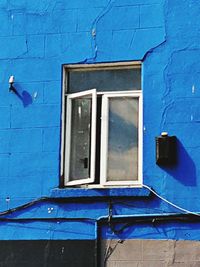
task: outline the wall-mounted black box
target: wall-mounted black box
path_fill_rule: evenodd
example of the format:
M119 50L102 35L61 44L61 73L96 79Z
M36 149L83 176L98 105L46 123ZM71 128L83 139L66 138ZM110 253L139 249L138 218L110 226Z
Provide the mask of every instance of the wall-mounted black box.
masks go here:
M161 136L156 137L156 164L160 165L167 166L175 165L177 162L177 143L176 136L168 136L168 134L164 132L164 133L161 134Z

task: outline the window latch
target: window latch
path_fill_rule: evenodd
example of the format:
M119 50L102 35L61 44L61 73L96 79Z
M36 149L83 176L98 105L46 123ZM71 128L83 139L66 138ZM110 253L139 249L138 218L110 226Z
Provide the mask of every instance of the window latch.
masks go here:
M83 163L85 169L89 168L88 167L88 158L86 157L79 160Z

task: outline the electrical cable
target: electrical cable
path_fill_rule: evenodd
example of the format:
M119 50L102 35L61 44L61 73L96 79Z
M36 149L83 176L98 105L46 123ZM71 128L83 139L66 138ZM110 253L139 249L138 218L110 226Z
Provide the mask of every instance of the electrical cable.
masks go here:
M114 239L110 239L109 244L106 249L105 252L103 261L104 267L106 267L106 263L107 261L113 253L117 247L119 243L120 244L121 244L125 241L121 239L117 240L117 241L113 247L112 248L111 244L113 240Z
M136 208L140 207L136 204L132 204L132 201L130 204L130 201L125 201L127 202L123 201L115 201L114 204L117 205L121 205L126 206L132 208ZM165 212L163 209L153 208L154 211L161 212L163 212L161 213ZM149 208L145 206L145 210L148 211L152 212L150 211L152 211L152 208Z
M34 221L53 222L68 222L66 221L73 222L94 222L98 221L96 219L80 217L69 218L65 217L52 218L42 217L23 218L12 218L0 217L0 222L19 222L21 223Z
M24 204L20 206L13 208L0 212L0 216L8 215L13 213L14 212L19 211L32 206L39 202L43 201L52 200L51 198L47 197L43 197L39 198L30 202Z
M42 197L37 199L22 205L17 207L0 212L0 217L2 216L9 215L17 211L23 210L36 204L43 201L53 201L58 202L59 200L49 197ZM157 193L151 188L147 185L143 184L142 186L150 191L156 196L168 204L181 211L187 214L188 214L200 217L200 213L198 212L194 212L181 207L175 204L163 197ZM112 211L112 204L115 204L120 202L112 203L110 200L109 211L108 220L109 224L112 218L113 220ZM59 218L44 218L44 220L51 220L56 219L54 220L59 220ZM89 218L73 218L77 220L80 219L93 220ZM39 220L39 219L43 220L43 218L32 218L34 220ZM68 220L68 218L60 218L60 220ZM24 218L24 220L31 220L31 217L30 219L28 218ZM9 220L15 220L11 218L10 218L7 218ZM2 218L2 220L6 220L7 219L6 218ZM16 219L17 220L21 220L23 219L17 218ZM126 216L127 215L123 216L126 217Z
M191 214L196 216L200 216L200 213L198 212L196 212L190 211L179 206L166 199L160 195L156 193L153 189L148 186L144 184L141 185L146 188L159 198L168 204L179 210L184 212L188 214Z

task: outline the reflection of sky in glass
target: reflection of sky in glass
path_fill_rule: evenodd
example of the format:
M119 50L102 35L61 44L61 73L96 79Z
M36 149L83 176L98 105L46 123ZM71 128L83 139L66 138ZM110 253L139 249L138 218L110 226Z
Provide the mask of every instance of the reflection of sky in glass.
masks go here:
M138 99L131 97L119 97L115 98L109 98L109 122L108 145L108 159L107 172L108 181L117 180L125 181L128 180L136 180L137 178L138 147Z

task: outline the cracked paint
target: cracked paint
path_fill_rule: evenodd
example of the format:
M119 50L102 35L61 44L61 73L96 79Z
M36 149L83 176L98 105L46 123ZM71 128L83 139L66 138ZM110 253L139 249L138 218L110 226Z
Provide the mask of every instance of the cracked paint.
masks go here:
M179 1L145 0L104 0L82 1L78 0L40 1L8 1L0 1L0 22L2 26L0 32L0 80L1 84L0 97L0 180L1 196L0 207L1 211L13 208L43 196L64 198L56 203L40 202L17 213L12 213L13 217L42 218L48 215L50 219L61 218L98 218L107 215L107 198L114 196L114 201L119 195L124 197L124 203L114 202L114 213L122 215L177 212L171 206L154 196L148 197L141 188L116 188L112 191L101 189L87 189L89 201L82 200L78 195L83 196L85 191L80 188L59 189L60 166L60 145L62 82L63 77L61 66L65 64L76 64L110 62L127 62L137 60L142 61L142 82L144 115L143 120L144 129L143 156L143 182L170 201L186 209L199 212L200 201L199 196L200 185L198 177L200 176L199 164L200 146L199 138L200 126L199 98L200 94L198 87L200 83L200 48L199 44L200 26L197 18L200 10L200 2L192 0ZM35 222L16 224L4 222L0 235L0 239L96 239L95 223L76 221L72 222L52 221L50 222ZM185 239L200 240L199 223L169 223L165 224L132 226L122 233L121 239L137 238L174 239ZM155 164L155 139L162 131L166 131L171 135L177 136L178 144L179 164L173 168L161 168ZM21 93L25 90L34 101L29 101L29 105L25 106L12 94L8 94L8 78L12 72L15 77ZM109 227L104 228L102 234L105 238L112 237L118 240ZM55 195L56 190L65 193ZM136 199L138 191L143 193ZM61 202L67 197L68 203ZM110 193L102 196L102 191ZM97 200L101 194L101 201ZM5 200L9 197L12 201Z

